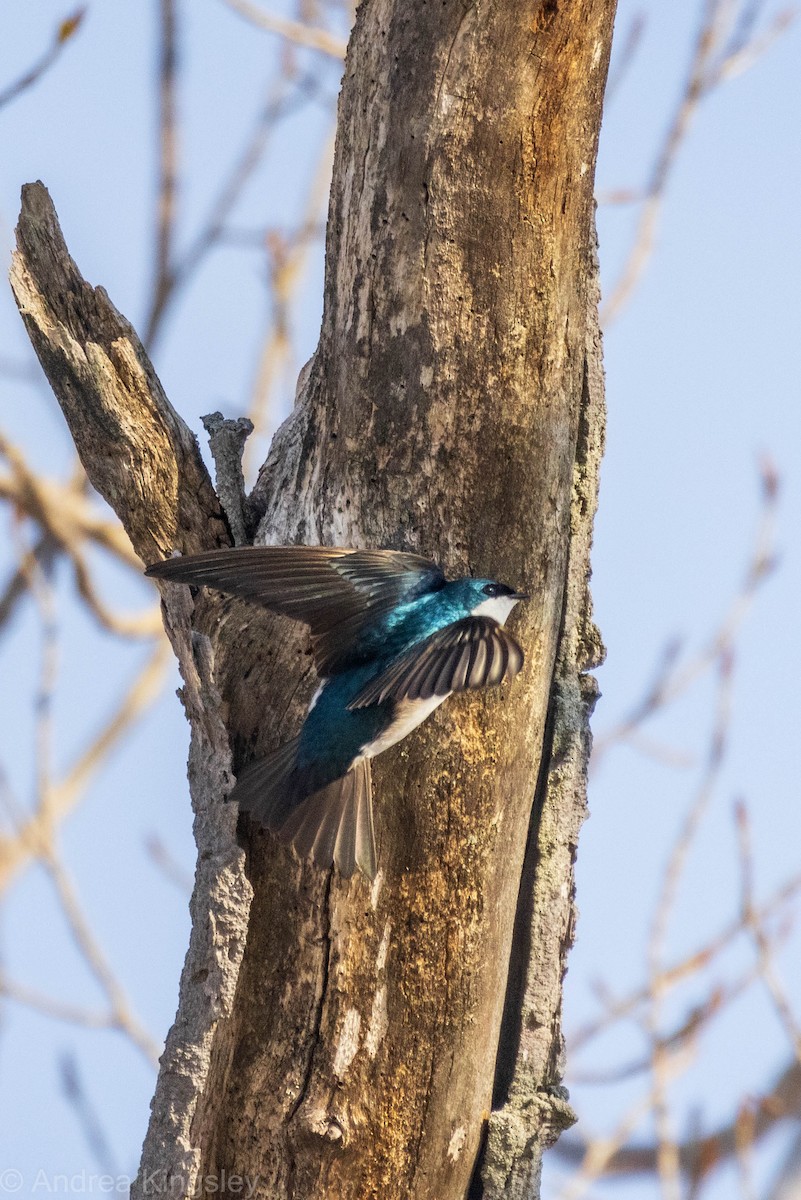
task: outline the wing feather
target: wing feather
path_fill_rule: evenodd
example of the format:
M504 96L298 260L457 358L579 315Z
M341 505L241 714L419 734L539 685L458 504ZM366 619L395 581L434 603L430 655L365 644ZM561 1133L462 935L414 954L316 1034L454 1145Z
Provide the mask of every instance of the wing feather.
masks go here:
M447 582L439 566L420 556L392 550L353 550L341 548L295 546L291 547L240 547L169 559L146 568L148 576L197 586L206 585L250 601L310 626L316 670L322 675L333 675L353 664L353 648L363 630L398 605L440 588Z
M517 674L523 665L523 651L513 637L493 619L483 616L471 616L449 625L413 647L397 659L361 690L348 706L351 710L366 707L386 701L424 700L458 691L486 686L495 686Z
M453 691L459 691L464 690L466 686L466 680L470 662L471 647L469 643L463 644L459 653L459 658L454 670L453 677Z
M484 680L488 654L488 649L486 641L477 641L471 652L471 665L467 683L467 688L476 688L480 686Z

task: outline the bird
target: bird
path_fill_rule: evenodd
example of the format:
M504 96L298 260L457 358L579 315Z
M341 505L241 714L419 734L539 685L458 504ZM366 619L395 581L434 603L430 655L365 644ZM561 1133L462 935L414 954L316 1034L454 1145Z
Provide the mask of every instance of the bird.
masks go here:
M440 566L424 557L398 550L289 546L245 546L171 558L148 566L145 573L154 579L217 589L308 625L319 682L299 734L269 755L242 768L229 798L255 821L323 869L335 865L346 880L358 869L371 881L377 873L370 761L405 737L452 693L494 685L513 679L524 665L523 649L502 626L516 604L530 596L496 580L466 576L448 581Z

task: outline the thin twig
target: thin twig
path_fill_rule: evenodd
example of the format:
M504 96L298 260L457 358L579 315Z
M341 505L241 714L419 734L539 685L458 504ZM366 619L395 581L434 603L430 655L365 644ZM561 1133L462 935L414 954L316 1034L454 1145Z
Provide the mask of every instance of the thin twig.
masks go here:
M0 630L11 620L20 600L28 593L30 574L35 562L46 572L52 569L53 561L60 547L57 542L46 532L31 549L24 551L23 561L12 574L0 598Z
M609 1136L589 1138L579 1146L575 1139L560 1139L556 1147L562 1157L567 1157L579 1167L559 1195L557 1200L579 1200L597 1180L608 1172L609 1166L653 1107L654 1098L650 1091L633 1103ZM683 1069L684 1064L678 1057L671 1066L678 1072ZM563 1151L563 1145L566 1141L567 1155Z
M112 1152L110 1142L99 1116L91 1102L83 1083L76 1057L71 1054L66 1054L61 1057L59 1064L62 1086L66 1099L73 1109L87 1144L97 1165L106 1176L112 1178L118 1174L118 1168Z
M46 818L49 808L52 759L52 710L59 663L59 635L55 597L50 571L46 572L36 560L31 560L25 553L25 548L19 544L19 530L14 529L21 568L27 571L28 588L39 611L42 638L40 667L35 702L35 766L38 807ZM46 819L42 829L47 830Z
M708 966L744 932L741 915L737 915L713 938L679 962L662 970L658 981L661 987L667 990L692 977ZM569 1052L575 1056L579 1050L606 1031L612 1024L636 1015L638 1009L648 1001L649 992L647 987L643 987L618 1000L607 999L605 1012L601 1017L586 1024L569 1037ZM764 923L782 910L801 893L801 872L782 885L763 906L755 911L755 917L760 923Z
M663 960L668 925L674 910L678 888L683 877L688 856L714 792L725 754L730 724L733 672L733 649L728 647L722 651L719 659L716 716L710 739L704 775L692 804L673 847L663 881L652 924L649 942L649 974L654 994L661 995L665 992Z
M145 328L144 345L151 348L159 327L163 310L172 288L173 254L178 183L178 141L176 92L177 88L177 23L176 0L160 0L158 150L159 172L156 231L156 262L152 301Z
M753 1100L753 1143L757 1143L786 1120L798 1121L801 1111L801 1067L794 1058L781 1072L771 1088ZM733 1122L728 1122L707 1135L687 1137L679 1146L680 1167L688 1178L699 1180L736 1155L739 1135L737 1124L739 1112ZM656 1169L656 1146L649 1144L620 1145L606 1159L604 1169L606 1176L652 1175ZM572 1137L562 1137L555 1147L556 1154L565 1161L578 1164L584 1161L588 1146L594 1139L583 1140Z
M767 990L778 1018L792 1046L797 1059L801 1065L801 1025L796 1018L788 996L775 965L776 942L768 937L764 921L759 920L754 902L753 861L750 822L747 809L743 801L738 801L735 806L735 819L738 836L741 882L741 908L743 924L752 937L757 953L759 974Z
M656 1135L656 1152L657 1170L664 1200L681 1200L680 1155L669 1108L668 1083L673 1074L672 1065L675 1053L659 1034L665 993L663 961L668 924L674 910L679 885L683 877L689 853L712 798L724 757L730 724L733 665L733 648L729 645L721 651L719 659L717 711L708 749L706 769L694 801L677 838L667 866L651 929L648 945L648 966L650 1002L647 1012L646 1027L651 1043L653 1087L653 1112Z
M41 848L39 857L55 888L61 908L76 944L87 966L105 994L110 1010L110 1026L122 1032L141 1052L152 1065L157 1066L162 1048L150 1035L134 1014L125 993L92 931L80 905L75 887L60 859L51 840Z
M109 1025L119 1030L155 1065L158 1061L160 1049L135 1016L124 992L91 930L79 903L76 889L57 851L54 838L55 816L61 807L52 784L52 711L58 668L58 632L54 592L49 580L36 563L32 568L29 586L40 612L42 628L42 657L36 707L36 812L37 816L35 854L54 886L64 917L87 966L105 994L110 1010ZM19 829L16 840L21 840Z
M126 638L151 638L162 633L163 628L159 610L154 606L142 613L133 615L123 614L112 611L100 598L91 577L87 564L80 550L73 546L70 551L70 557L75 573L76 586L89 611L103 628L118 636Z
M77 31L87 10L82 6L69 17L60 22L50 47L30 69L0 92L0 109L16 99L40 80L59 58L66 44Z
M4 972L0 971L0 996L41 1014L66 1023L92 1029L111 1029L115 1027L113 1014L107 1010L93 1010L80 1005L69 1003L9 978Z
M283 73L277 83L270 88L270 93L256 120L252 133L229 175L222 185L198 234L181 255L174 252L170 271L162 278L158 309L155 313L150 331L151 342L158 334L168 309L214 247L228 240L226 234L226 223L247 185L262 161L269 144L270 137L279 121L296 111L319 92L319 80L311 75L305 77L289 92L290 79Z
M322 230L321 221L330 186L334 141L333 130L323 145L310 186L303 220L293 235L286 239L268 235L267 248L270 260L271 317L260 354L248 414L257 430L262 431L266 428L273 386L280 367L289 359L292 345L289 314L292 295L298 286L311 245ZM243 463L245 469L252 466L252 457L256 452L256 439L251 439L246 445Z
M122 637L150 638L161 633L161 620L155 605L141 615L114 614L101 600L93 583L81 546L84 540L92 540L138 571L141 565L119 523L97 516L86 493L86 476L77 470L67 486L39 478L26 463L20 451L0 433L0 453L11 467L11 474L0 478L0 497L11 502L40 526L44 536L38 544L48 553L43 556L32 550L25 549L16 574L9 583L0 602L0 618L7 619L15 604L26 589L26 569L35 558L52 565L58 551L65 553L72 563L78 589L90 612L105 629Z
M796 14L792 11L781 12L764 34L753 35L753 28L765 2L743 4L737 13L737 5L730 0L707 0L694 45L690 64L683 90L654 161L646 186L641 190L642 204L629 252L619 276L601 307L601 324L608 326L630 299L653 252L656 233L669 181L681 147L685 141L702 102L718 85L751 66L789 25Z
M154 864L165 878L172 884L186 897L191 894L193 885L192 875L181 866L172 855L169 850L156 834L152 834L147 837L145 844L146 851Z
M670 647L655 684L632 715L628 732L638 731L643 720L680 694L697 672L714 664L718 676L716 714L710 735L704 770L696 795L671 854L653 919L648 954L648 985L635 999L612 1007L586 1036L593 1036L625 1014L630 1015L644 1003L647 1007L642 1021L648 1038L652 1080L650 1099L656 1138L651 1147L636 1149L637 1158L629 1158L635 1148L619 1146L605 1160L604 1171L619 1170L621 1162L641 1162L647 1151L652 1170L658 1175L664 1200L680 1200L684 1175L690 1173L695 1190L709 1166L707 1159L691 1159L688 1144L677 1139L671 1112L669 1088L677 1073L677 1056L693 1050L700 1032L706 1029L725 997L742 990L751 980L744 978L733 988L712 990L707 1001L695 1009L679 1029L667 1035L662 1032L662 1008L665 995L678 979L702 968L734 937L746 932L746 910L725 932L676 968L665 968L664 957L667 931L690 850L713 794L723 762L729 733L735 638L754 593L772 565L772 533L778 489L775 471L766 463L762 472L763 504L758 534L745 579L732 607L702 655L692 662L692 672L677 668L678 646ZM731 1153L739 1156L743 1186L747 1187L750 1146L765 1118L761 1108L751 1122L749 1112L732 1132ZM594 1138L584 1143L581 1170L585 1183L592 1181L588 1169L598 1165L592 1158ZM754 979L758 972L752 967L748 974Z
M102 730L79 755L60 781L48 785L45 804L40 806L27 818L18 817L14 835L0 834L0 894L8 888L14 878L38 853L49 832L74 810L91 778L132 727L133 723L150 707L163 688L170 657L166 641L160 641Z
M754 1108L747 1098L741 1103L736 1118L736 1148L735 1161L737 1166L742 1200L757 1200L757 1192L754 1179L753 1158L756 1125Z
M51 790L53 806L61 813L74 809L80 795L112 751L129 731L139 716L149 709L162 692L172 658L169 645L165 638L161 638L149 658L107 723L101 731L78 757L59 782L53 784Z
M705 1031L708 1025L750 988L758 977L758 969L750 965L735 982L725 985L712 986L709 994L701 1003L694 1005L679 1027L659 1037L660 1046L666 1053L682 1048L687 1042ZM626 1081L652 1069L652 1054L650 1049L646 1055L606 1070L592 1071L570 1069L570 1084L605 1086ZM649 1000L648 990L644 989L642 995L643 1001ZM788 936L789 930L784 930L784 936Z
M619 41L616 34L615 42L619 45L620 49L615 46L616 53L611 65L604 98L605 105L609 104L614 98L633 63L641 43L646 24L645 14L641 13L635 13L628 26L623 38Z
M322 53L339 60L343 60L347 49L346 43L324 29L316 28L272 13L247 0L222 0L226 5L253 24L296 45Z
M138 568L141 564L118 521L99 516L90 501L86 476L76 459L72 480L65 484L55 482L38 475L27 463L21 451L0 431L0 454L8 463L12 473L0 477L0 499L6 500L35 520L57 540L66 544L89 538L112 552L123 561Z

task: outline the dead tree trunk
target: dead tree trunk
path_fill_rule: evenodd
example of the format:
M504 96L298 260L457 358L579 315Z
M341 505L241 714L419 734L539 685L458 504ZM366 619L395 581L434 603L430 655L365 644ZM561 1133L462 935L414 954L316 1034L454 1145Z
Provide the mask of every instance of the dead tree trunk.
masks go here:
M512 627L527 650L527 666L511 690L455 699L376 767L374 780L380 871L374 884L321 874L263 834L249 833L240 849L232 815L221 802L242 762L294 734L314 683L303 637L287 622L205 593L190 602L187 589L165 591L165 621L181 664L191 735L189 768L199 852L191 942L181 982L179 1009L163 1058L136 1194L193 1195L238 1176L269 1200L534 1196L541 1150L573 1119L560 1085L560 986L574 922L572 861L585 806L584 779L598 640L589 616L588 560L603 428L592 187L615 0L476 0L365 0L358 11L343 82L328 229L324 318L317 353L301 377L295 409L277 435L253 494L239 512L236 453L226 455L227 425L215 433L227 513L217 499L190 433L168 404L133 330L71 263L42 185L25 189L12 279L20 308L93 483L116 509L143 561L230 543L232 530L257 527L256 541L406 548L427 553L452 573L477 572L511 580L534 596Z

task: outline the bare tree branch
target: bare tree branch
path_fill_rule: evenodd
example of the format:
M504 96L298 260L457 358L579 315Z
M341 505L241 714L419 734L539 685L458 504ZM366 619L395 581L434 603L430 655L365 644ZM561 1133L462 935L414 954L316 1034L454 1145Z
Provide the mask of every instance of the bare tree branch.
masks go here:
M109 552L123 563L139 568L140 562L118 521L99 514L97 505L87 493L87 480L82 468L76 461L77 470L69 482L60 483L36 473L20 452L0 432L0 453L11 466L10 475L0 476L0 497L8 502L19 512L37 522L45 534L58 544L61 549L68 552L71 546L79 546L88 541Z
M159 175L157 201L155 281L144 341L147 346L152 346L166 304L173 286L173 264L178 178L177 77L177 0L160 0L159 87L158 146Z
M114 1014L108 1010L95 1010L67 1002L56 996L50 996L9 978L4 972L0 971L0 996L48 1017L81 1027L93 1029L111 1029L116 1028Z
M52 778L52 707L57 675L59 651L55 601L52 584L37 565L31 569L29 586L40 612L42 631L42 657L36 707L36 815L24 831L19 827L15 832L12 843L21 848L26 833L31 853L46 872L56 892L61 910L84 962L105 994L109 1010L105 1025L121 1031L154 1066L158 1062L159 1048L135 1016L125 993L92 931L78 899L77 892L57 849L55 835L55 819L63 807L54 793ZM5 993L53 1015L75 1020L78 1009L61 1006L33 992L6 984ZM88 772L90 764L81 762L77 776Z
M67 251L50 199L41 183L23 188L23 210L18 229L18 248L12 261L11 280L17 302L29 333L80 450L89 479L120 516L137 554L148 563L180 547L187 552L229 542L225 521L193 435L170 406L140 342L129 323L116 311L102 288L92 289L80 276Z
M222 0L234 11L262 29L275 34L299 46L314 50L340 60L345 58L346 44L327 31L285 18L262 8L249 0Z
M14 100L38 82L59 58L66 44L78 30L83 20L86 11L86 7L80 7L59 24L51 46L35 64L18 79L0 91L0 109Z
M707 967L738 938L742 937L744 932L741 914L737 914L717 935L679 962L664 968L657 981L658 986L665 990L691 978ZM608 997L605 1001L605 1011L601 1017L586 1024L570 1036L568 1044L572 1057L614 1023L631 1017L638 1018L638 1010L648 1002L650 989L647 985L621 998ZM797 874L781 886L755 913L755 917L762 925L784 910L801 894L801 874Z
M241 195L263 159L271 136L280 120L294 113L317 93L317 79L308 76L290 86L291 80L284 74L276 83L271 84L266 101L256 120L250 137L226 180L222 184L202 227L183 254L177 257L164 288L164 295L154 330L155 334L169 304L175 297L176 292L187 283L212 249L225 239L227 222Z
M791 1045L798 1061L801 1066L801 1026L795 1016L788 995L775 966L776 939L768 936L764 922L759 920L754 899L753 862L750 822L745 804L741 801L734 805L740 855L741 883L741 907L743 924L753 939L757 954L758 970L770 997L775 1011Z
M0 834L0 893L7 890L16 876L33 859L37 857L48 832L54 828L75 809L92 777L130 730L132 725L150 706L162 690L168 664L167 644L161 640L150 658L103 729L78 757L60 781L51 781L45 800L30 817L18 816L14 834Z
M292 344L289 310L293 292L298 288L305 262L312 244L321 231L321 222L329 192L334 141L333 134L323 144L309 189L304 216L296 231L287 240L276 234L266 236L266 245L270 266L270 293L271 307L269 324L261 348L248 411L249 416L257 429L264 429L267 422L272 391L280 368L289 364ZM252 466L252 453L256 443L252 442L246 449L245 466Z
M635 13L630 21L627 29L624 34L617 33L615 49L611 65L605 100L607 107L613 99L630 68L635 58L642 41L646 26L646 19L643 13Z
M756 1143L788 1119L797 1122L801 1113L801 1066L793 1060L779 1075L771 1087L753 1099L751 1140ZM680 1167L685 1176L695 1180L706 1176L723 1163L737 1157L740 1134L739 1113L732 1122L723 1124L708 1134L684 1140L678 1146ZM601 1174L613 1176L654 1174L657 1166L657 1151L654 1145L623 1145L647 1110L651 1099L646 1098L637 1115L636 1121L630 1122L625 1136L617 1140L612 1152L606 1156L600 1172L595 1171L593 1178ZM558 1143L556 1151L565 1162L580 1163L587 1152L587 1144L567 1136ZM599 1139L600 1146L606 1144L606 1139Z
M70 1054L64 1054L59 1063L62 1087L68 1103L72 1106L87 1144L100 1170L107 1175L115 1176L119 1173L102 1121L91 1102L84 1086L76 1057Z
M80 904L76 889L51 840L40 848L39 858L46 870L57 893L61 908L82 958L106 996L110 1012L109 1026L123 1033L154 1067L158 1065L161 1047L150 1035L133 1012L131 1005L108 960L92 930Z
M150 834L146 840L146 849L151 859L164 877L186 897L191 896L192 886L192 876L178 863L162 840L155 834Z
M641 204L631 247L618 278L611 288L601 307L601 322L606 327L615 319L631 297L653 252L658 225L670 177L679 152L703 101L719 84L748 68L784 31L795 17L795 10L786 10L778 15L763 34L755 35L752 30L757 18L765 8L764 0L705 0L685 84L657 154L645 187L641 192L624 191L622 195Z

